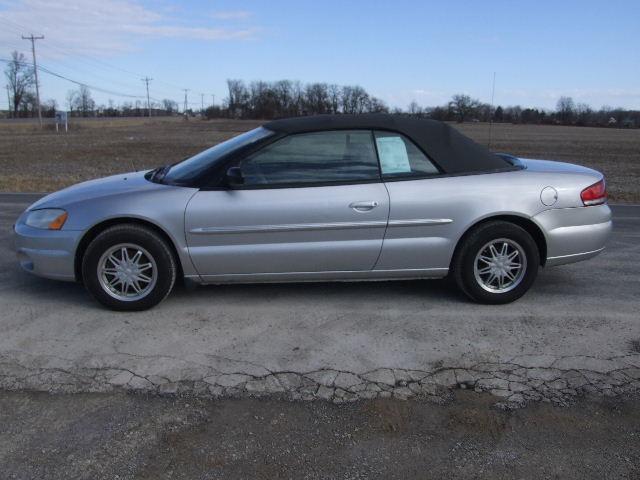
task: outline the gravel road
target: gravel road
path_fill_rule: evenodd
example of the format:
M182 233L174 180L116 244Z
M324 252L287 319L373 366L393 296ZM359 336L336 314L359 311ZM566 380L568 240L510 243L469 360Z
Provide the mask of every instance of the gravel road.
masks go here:
M216 397L231 397L279 394L292 399L324 399L341 402L365 398L410 397L446 398L452 388L464 388L490 392L508 407L540 400L566 405L579 395L613 396L635 392L640 385L640 329L637 267L640 263L640 207L614 206L614 235L606 252L587 262L543 270L531 291L517 303L501 306L473 305L443 281L415 281L360 283L210 286L190 291L181 288L155 309L139 313L115 313L99 307L79 285L38 279L20 271L11 248L11 223L32 198L2 194L0 198L0 305L0 387L9 390L29 389L50 392L108 392L116 390L191 394Z

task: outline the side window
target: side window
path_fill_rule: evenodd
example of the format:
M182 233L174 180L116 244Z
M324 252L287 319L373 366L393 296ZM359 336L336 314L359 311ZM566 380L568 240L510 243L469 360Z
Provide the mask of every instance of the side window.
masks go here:
M375 180L379 179L379 171L371 131L327 131L313 133L297 134L286 137L244 159L240 164L244 180L246 186L304 184Z
M422 151L417 148L413 142L401 134L389 132L375 131L375 137L383 178L389 178L433 175L440 173L437 168Z

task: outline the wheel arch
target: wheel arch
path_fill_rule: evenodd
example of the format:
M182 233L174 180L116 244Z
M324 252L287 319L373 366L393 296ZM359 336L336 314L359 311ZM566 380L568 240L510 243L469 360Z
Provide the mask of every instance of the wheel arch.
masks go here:
M175 243L169 234L162 228L153 222L143 219L135 217L114 217L102 221L94 225L86 231L80 240L75 250L74 265L74 272L76 281L82 282L82 260L87 248L93 239L94 239L102 232L108 228L116 225L127 224L131 224L145 227L157 234L165 240L171 251L178 267L177 278L184 278L184 273L181 258L176 247Z
M540 256L540 265L545 266L547 255L547 241L543 231L539 225L534 222L531 218L513 214L499 214L489 216L481 219L470 225L467 228L457 241L451 261L453 263L463 242L468 235L480 225L493 221L505 221L516 225L522 228L531 235L537 246Z

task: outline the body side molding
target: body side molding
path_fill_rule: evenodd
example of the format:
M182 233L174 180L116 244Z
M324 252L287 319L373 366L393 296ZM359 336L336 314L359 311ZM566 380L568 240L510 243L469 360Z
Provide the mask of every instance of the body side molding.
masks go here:
M372 228L389 226L394 227L432 225L439 225L452 223L452 219L410 219L408 220L397 220L389 222L380 221L347 222L325 223L293 224L273 225L240 226L218 227L204 227L191 229L189 233L197 235L217 234L258 233L323 230L348 229Z

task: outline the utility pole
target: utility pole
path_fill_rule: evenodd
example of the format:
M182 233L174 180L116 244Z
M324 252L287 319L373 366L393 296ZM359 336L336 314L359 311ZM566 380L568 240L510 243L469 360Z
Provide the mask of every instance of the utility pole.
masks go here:
M29 36L22 36L22 39L31 41L32 45L33 66L34 70L36 91L36 98L38 110L38 115L40 127L42 127L42 118L40 101L39 90L38 72L37 68L35 48L35 41L38 40L44 39L44 36L35 36L32 34Z
M212 102L211 106L212 105L213 108L215 105L215 95L213 94L211 94Z
M146 84L147 102L148 112L148 116L151 117L151 110L149 92L149 82L153 80L152 79L148 77L144 77L146 78L140 79Z
M8 108L7 106L8 116L10 118L12 117L12 113L13 111L11 103L10 87L7 83L6 87L7 93Z
M201 93L201 112L204 112L204 93Z
M187 114L188 104L187 94L189 90L190 89L183 89L185 94L184 101L184 111L185 115Z

